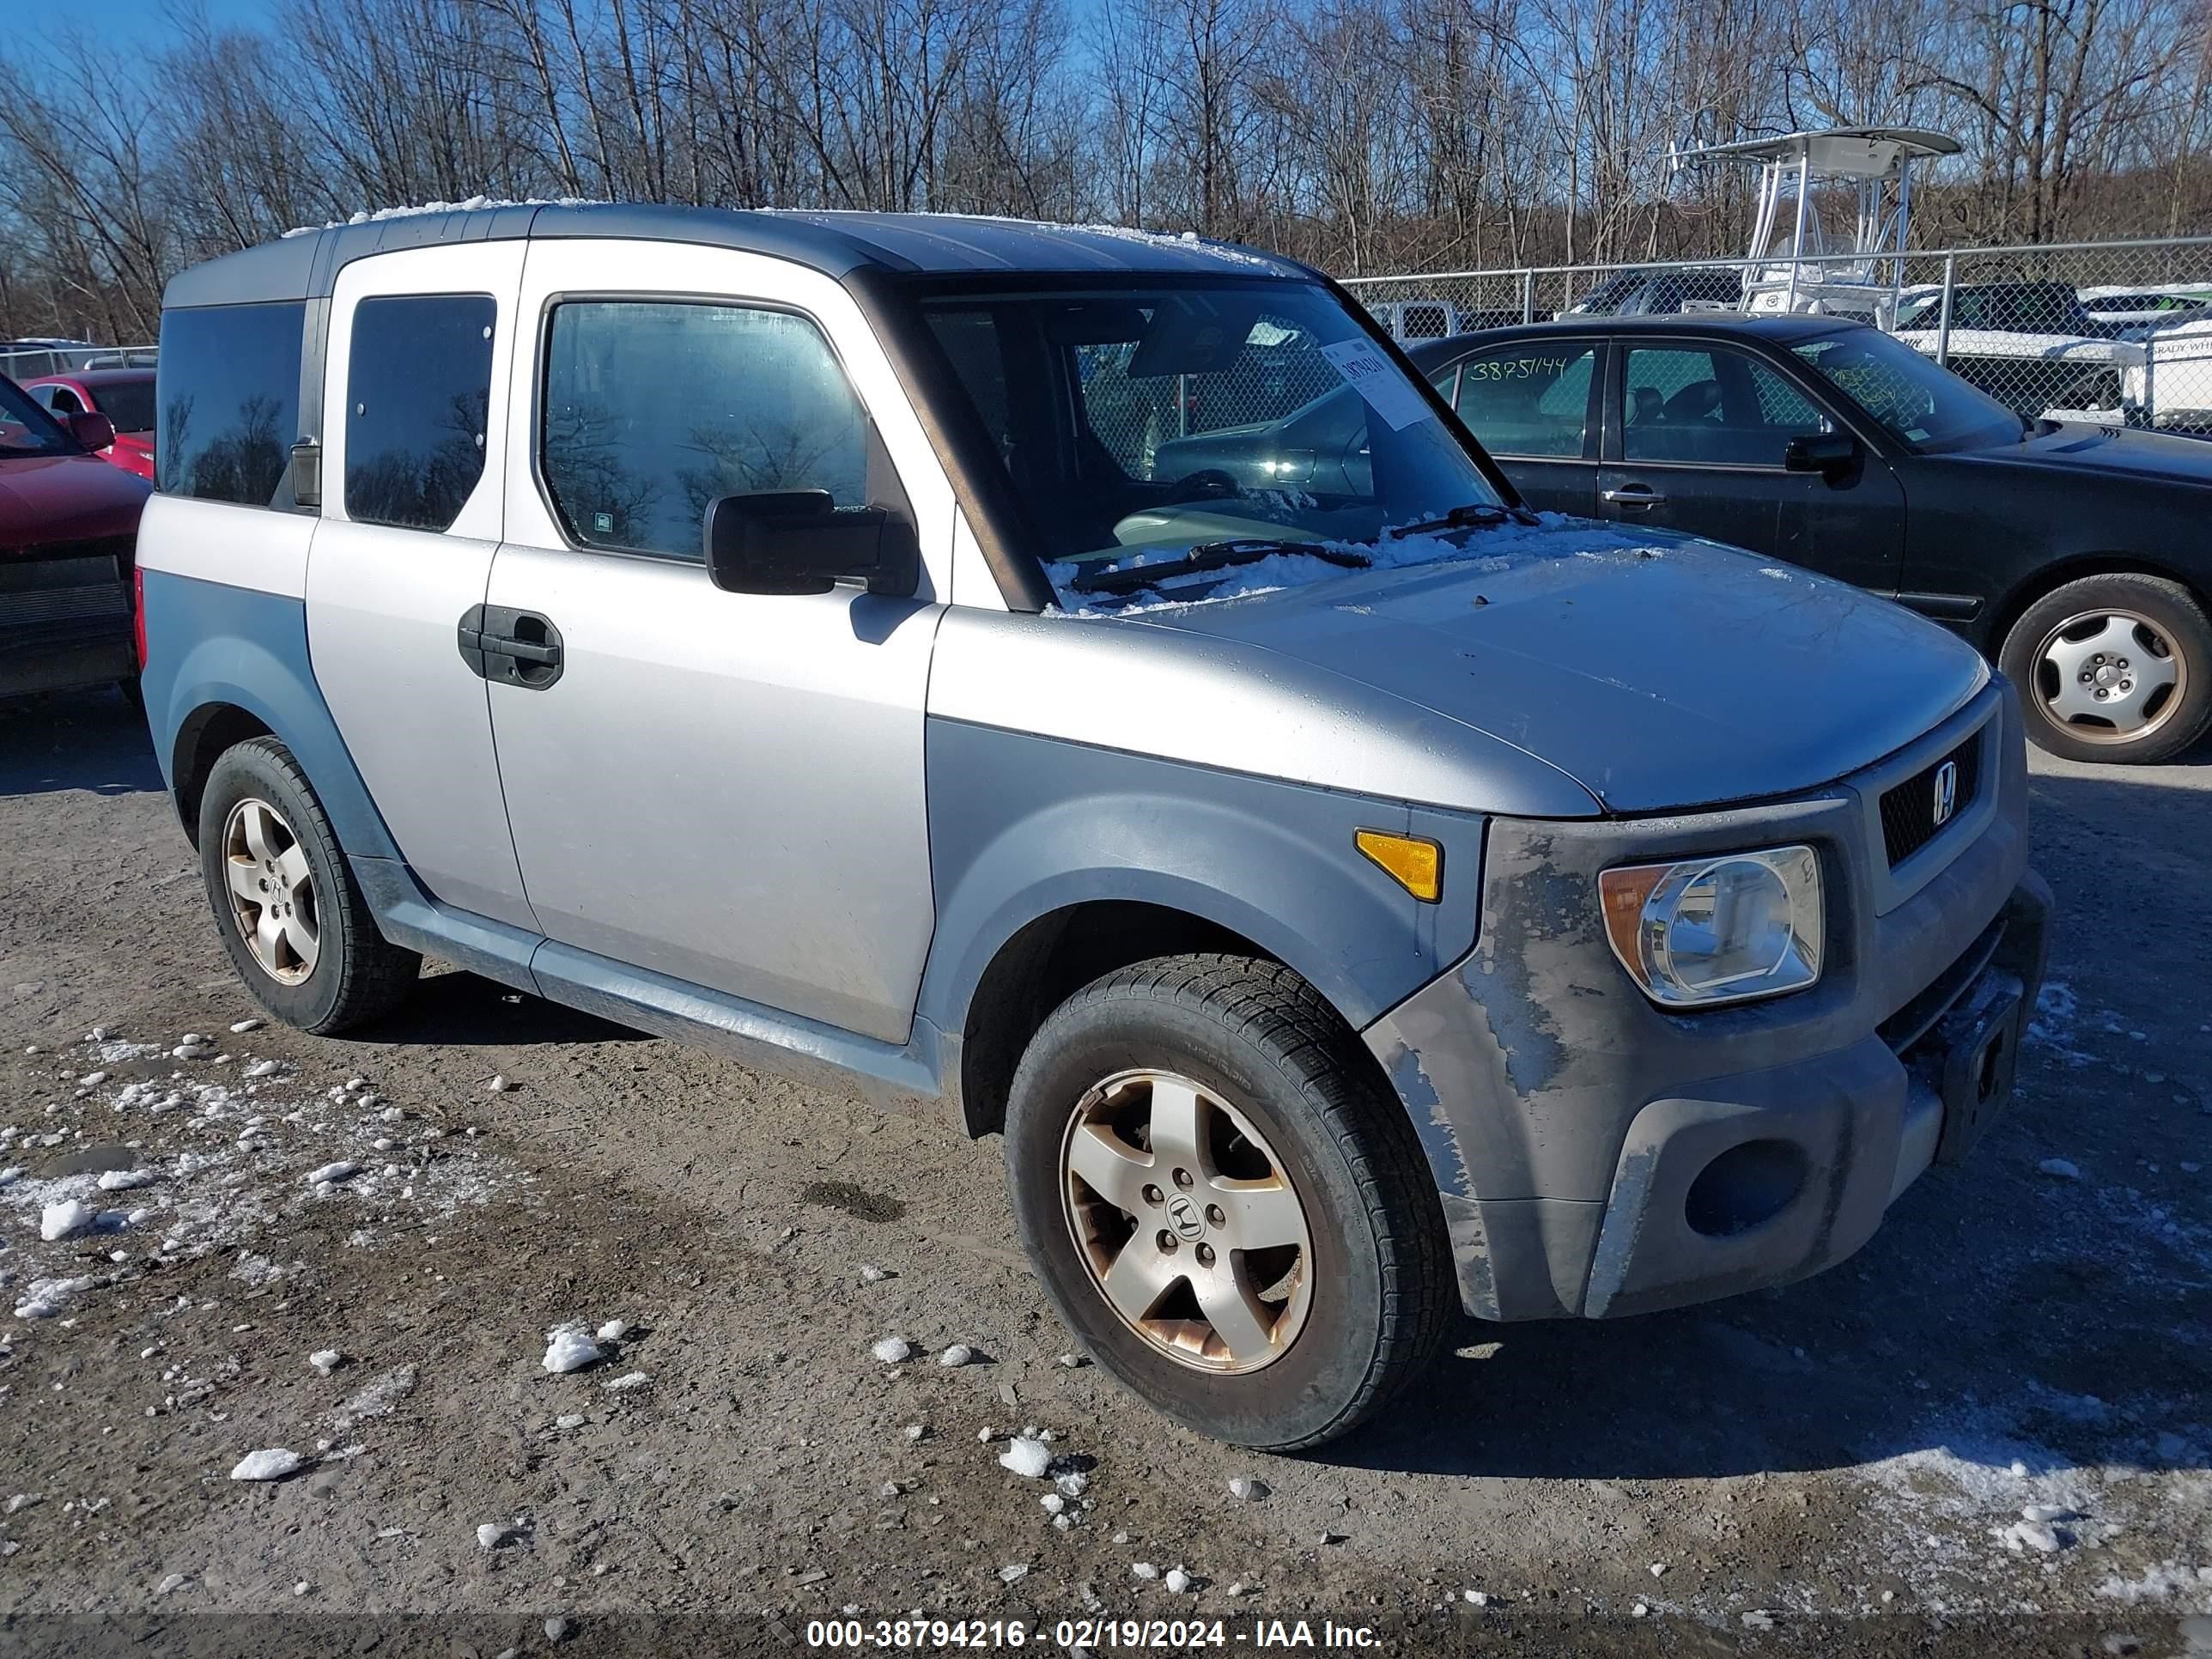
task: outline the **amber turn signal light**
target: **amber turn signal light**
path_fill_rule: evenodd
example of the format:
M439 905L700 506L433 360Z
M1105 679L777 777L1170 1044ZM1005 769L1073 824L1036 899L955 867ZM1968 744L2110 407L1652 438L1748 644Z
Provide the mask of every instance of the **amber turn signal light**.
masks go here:
M1355 843L1361 853L1387 872L1418 900L1433 903L1440 898L1443 850L1438 842L1420 837L1364 829L1355 832Z

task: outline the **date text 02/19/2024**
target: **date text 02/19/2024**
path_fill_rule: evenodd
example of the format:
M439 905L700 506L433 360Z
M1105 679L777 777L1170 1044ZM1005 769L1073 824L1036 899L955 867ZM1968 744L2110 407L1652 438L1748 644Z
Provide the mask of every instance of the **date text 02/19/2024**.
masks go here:
M1080 1650L1222 1649L1233 1645L1259 1650L1376 1650L1382 1644L1371 1626L1301 1620L1254 1620L1248 1629L1234 1629L1224 1620L1089 1618L1058 1620L1051 1628L1048 1639L1052 1647ZM1047 1643L1047 1632L1020 1620L898 1620L868 1621L851 1618L809 1621L805 1637L809 1648L880 1650L1019 1648Z

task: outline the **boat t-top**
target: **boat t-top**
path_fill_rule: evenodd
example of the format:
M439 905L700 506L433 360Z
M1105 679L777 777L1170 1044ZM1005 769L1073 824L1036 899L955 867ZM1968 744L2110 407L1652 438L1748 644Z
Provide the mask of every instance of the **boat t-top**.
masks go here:
M1864 127L1807 131L1718 144L1668 147L1673 171L1718 163L1757 167L1760 178L1741 304L1749 312L1808 312L1856 318L1887 326L1894 316L1906 245L1913 162L1959 153L1960 141L1942 133L1911 128Z

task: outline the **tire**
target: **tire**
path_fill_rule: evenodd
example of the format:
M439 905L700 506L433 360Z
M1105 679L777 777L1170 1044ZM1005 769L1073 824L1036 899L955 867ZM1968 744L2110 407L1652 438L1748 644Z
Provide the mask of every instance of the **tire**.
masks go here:
M1051 1013L1024 1052L1012 1087L1006 1129L1011 1197L1022 1240L1063 1321L1102 1366L1163 1413L1205 1436L1249 1448L1288 1451L1318 1446L1369 1419L1429 1362L1453 1314L1455 1287L1436 1187L1409 1121L1351 1032L1317 993L1285 967L1241 957L1198 954L1150 960L1093 981ZM1135 1274L1120 1280L1134 1318L1118 1311L1104 1286L1117 1266ZM1176 1182L1176 1145L1200 1147L1188 1185ZM1194 1136L1152 1127L1194 1122Z
M279 1020L312 1034L333 1034L368 1023L394 1009L410 992L419 975L421 957L389 944L379 932L325 812L288 750L273 738L259 738L235 745L221 756L209 775L199 811L199 849L204 882L219 932L239 975L257 1002Z
M2064 584L2030 605L2008 631L1999 651L1999 666L2020 690L2030 739L2051 753L2076 761L2143 763L2166 760L2190 747L2212 724L2212 621L2186 588L2165 579L2134 572L2088 576Z

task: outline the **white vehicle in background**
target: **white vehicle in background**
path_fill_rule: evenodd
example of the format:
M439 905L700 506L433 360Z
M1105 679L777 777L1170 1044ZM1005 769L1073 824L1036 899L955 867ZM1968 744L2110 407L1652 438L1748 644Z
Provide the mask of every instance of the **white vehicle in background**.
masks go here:
M2146 362L2128 386L2154 428L2189 436L2212 439L2212 308L2206 309L2197 319L2149 330L2138 336Z
M2212 283L2183 284L2149 287L2098 286L2081 289L2078 295L2087 313L2098 322L2137 330L2157 331L2172 326L2212 321Z
M2063 283L2009 279L1953 285L1947 307L1942 284L1921 284L1899 290L1893 330L1898 337L2027 417L2112 424L2148 424L2143 371L2148 355L2117 325L2099 321L2086 309L2075 291Z

